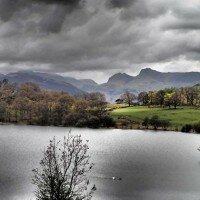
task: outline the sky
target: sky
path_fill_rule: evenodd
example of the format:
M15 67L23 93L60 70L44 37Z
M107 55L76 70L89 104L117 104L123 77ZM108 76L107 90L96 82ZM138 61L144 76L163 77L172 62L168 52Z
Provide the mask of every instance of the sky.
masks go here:
M65 76L72 76L76 78L90 78L100 83L105 82L109 76L119 72L123 72L133 75L137 75L142 68L148 67L159 71L168 72L200 71L200 0L99 0L0 0L0 73L7 73L20 70L32 70L46 72L58 73Z

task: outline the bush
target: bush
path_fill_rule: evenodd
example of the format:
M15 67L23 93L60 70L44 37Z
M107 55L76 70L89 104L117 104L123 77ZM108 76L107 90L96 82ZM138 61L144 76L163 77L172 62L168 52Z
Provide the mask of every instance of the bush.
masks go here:
M142 126L145 126L147 129L150 123L150 119L147 117L145 117L142 123Z
M149 119L149 123L147 117L145 120L144 118L143 124L147 124L148 123L152 126L153 126L156 131L158 127L161 127L166 130L170 125L170 124L169 120L159 119L160 118L156 115L154 116L152 116L150 120Z
M101 123L103 127L114 127L115 126L115 122L112 117L111 117L107 115L106 115L102 117L101 118Z
M0 121L3 121L3 123L6 119L6 103L2 102L0 104Z
M161 122L159 122L161 127L165 129L166 130L170 125L170 124L169 120L158 120Z
M181 132L191 132L193 128L194 127L190 124L187 124L183 126L181 130Z
M77 123L74 125L77 127L87 127L87 120L85 119L79 119Z
M126 119L121 118L123 119L118 120L118 121L121 125L123 129L124 127L127 128L127 127L130 123L130 121Z
M91 116L88 120L88 122L87 123L89 128L99 128L101 124L100 121L100 119L99 118L95 116Z
M200 133L200 122L194 125L194 130L196 133Z
M153 115L155 116L151 116L153 117L151 118L149 124L150 122L150 126L151 124L154 128L154 130L158 130L157 129L160 125L159 117L157 115Z
M65 116L63 121L64 121L63 125L66 126L75 126L76 124L80 118L78 114L74 113L71 113Z

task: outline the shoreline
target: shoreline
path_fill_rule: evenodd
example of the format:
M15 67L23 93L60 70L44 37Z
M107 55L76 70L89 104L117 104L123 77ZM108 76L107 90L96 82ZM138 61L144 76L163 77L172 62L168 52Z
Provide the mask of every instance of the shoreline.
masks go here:
M183 132L180 130L178 129L177 131L176 127L170 127L166 129L165 129L158 127L156 130L152 127L150 127L146 128L141 125L137 124L134 124L126 126L119 125L119 124L113 127L101 127L97 128L83 127L71 127L63 126L45 125L46 126L38 125L21 123L6 123L0 122L0 126L25 126L29 127L28 126L32 127L36 126L41 127L47 127L68 128L72 129L73 128L82 129L86 128L94 130L103 129L107 130L111 129L122 130L142 130L151 131L158 132L156 131L171 132L187 134L193 134L197 135L200 133L192 132Z
M125 129L130 130L148 130L158 132L156 131L171 132L177 132L187 134L198 134L196 135L200 134L200 133L194 131L186 132L181 131L180 127L172 127L172 126L167 128L157 127L157 129L153 128L155 127L150 126L147 128L143 126L140 124L129 124L125 126L124 126L121 124L117 124L115 128L118 129L127 130Z
M200 124L199 118L200 110L193 107L183 106L177 107L177 109L165 109L158 107L138 106L132 106L130 107L116 108L112 108L112 111L110 111L110 115L114 118L117 128L126 129L147 130L170 131L186 133L190 133L199 134L199 122ZM150 121L153 119L152 124ZM156 128L152 125L155 124Z
M162 131L168 131L181 132L181 130L179 128L175 127L161 128L163 127L157 127L157 129L153 128L155 127L149 126L148 127L148 128L144 126L143 126L140 124L131 124L131 123L124 125L120 123L116 123L116 124L115 128L118 129L127 129L142 130L147 130Z

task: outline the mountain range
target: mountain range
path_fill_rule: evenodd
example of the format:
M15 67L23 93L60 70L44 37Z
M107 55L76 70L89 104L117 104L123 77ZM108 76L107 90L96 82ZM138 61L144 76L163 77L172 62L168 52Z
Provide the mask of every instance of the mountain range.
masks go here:
M8 79L12 83L16 83L21 84L27 82L33 82L37 84L42 88L50 90L61 91L67 92L72 95L81 94L87 92L101 92L105 94L108 101L113 101L118 98L120 94L127 90L136 94L142 91L159 90L168 87L183 87L192 86L200 83L200 72L169 72L165 73L150 69L151 68L147 68L141 70L137 76L131 76L125 73L118 73L111 76L107 82L102 84L98 84L94 81L90 79L76 79L71 77L67 77L61 76L57 74L37 72L31 71L20 71L3 75L5 74L0 74L0 79Z

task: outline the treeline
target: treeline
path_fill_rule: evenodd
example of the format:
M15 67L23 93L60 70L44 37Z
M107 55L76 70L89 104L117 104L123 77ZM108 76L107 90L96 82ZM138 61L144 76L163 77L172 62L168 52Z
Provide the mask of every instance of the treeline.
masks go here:
M155 129L153 130L157 130L158 128L162 128L162 130L167 130L167 128L171 125L169 120L161 119L160 120L159 116L155 115L150 118L149 117L145 117L143 120L142 125L143 126L147 129L148 129L150 125L151 126ZM183 132L190 133L188 132L196 133L200 133L200 123L197 123L193 124L186 124L181 128L181 132Z
M113 120L108 114L107 109L107 103L104 95L99 93L83 94L79 96L72 96L66 93L62 92L58 92L42 90L39 86L33 83L26 83L21 85L11 84L6 80L0 81L0 122L7 123L18 123L34 125L43 125L66 126L89 127L93 128L104 127L109 127L115 125Z
M150 106L154 105L158 105L162 107L172 107L176 108L178 106L200 106L200 86L198 85L191 87L183 87L178 89L176 88L168 88L161 90L157 91L141 92L138 96L138 102L144 105L148 105Z

